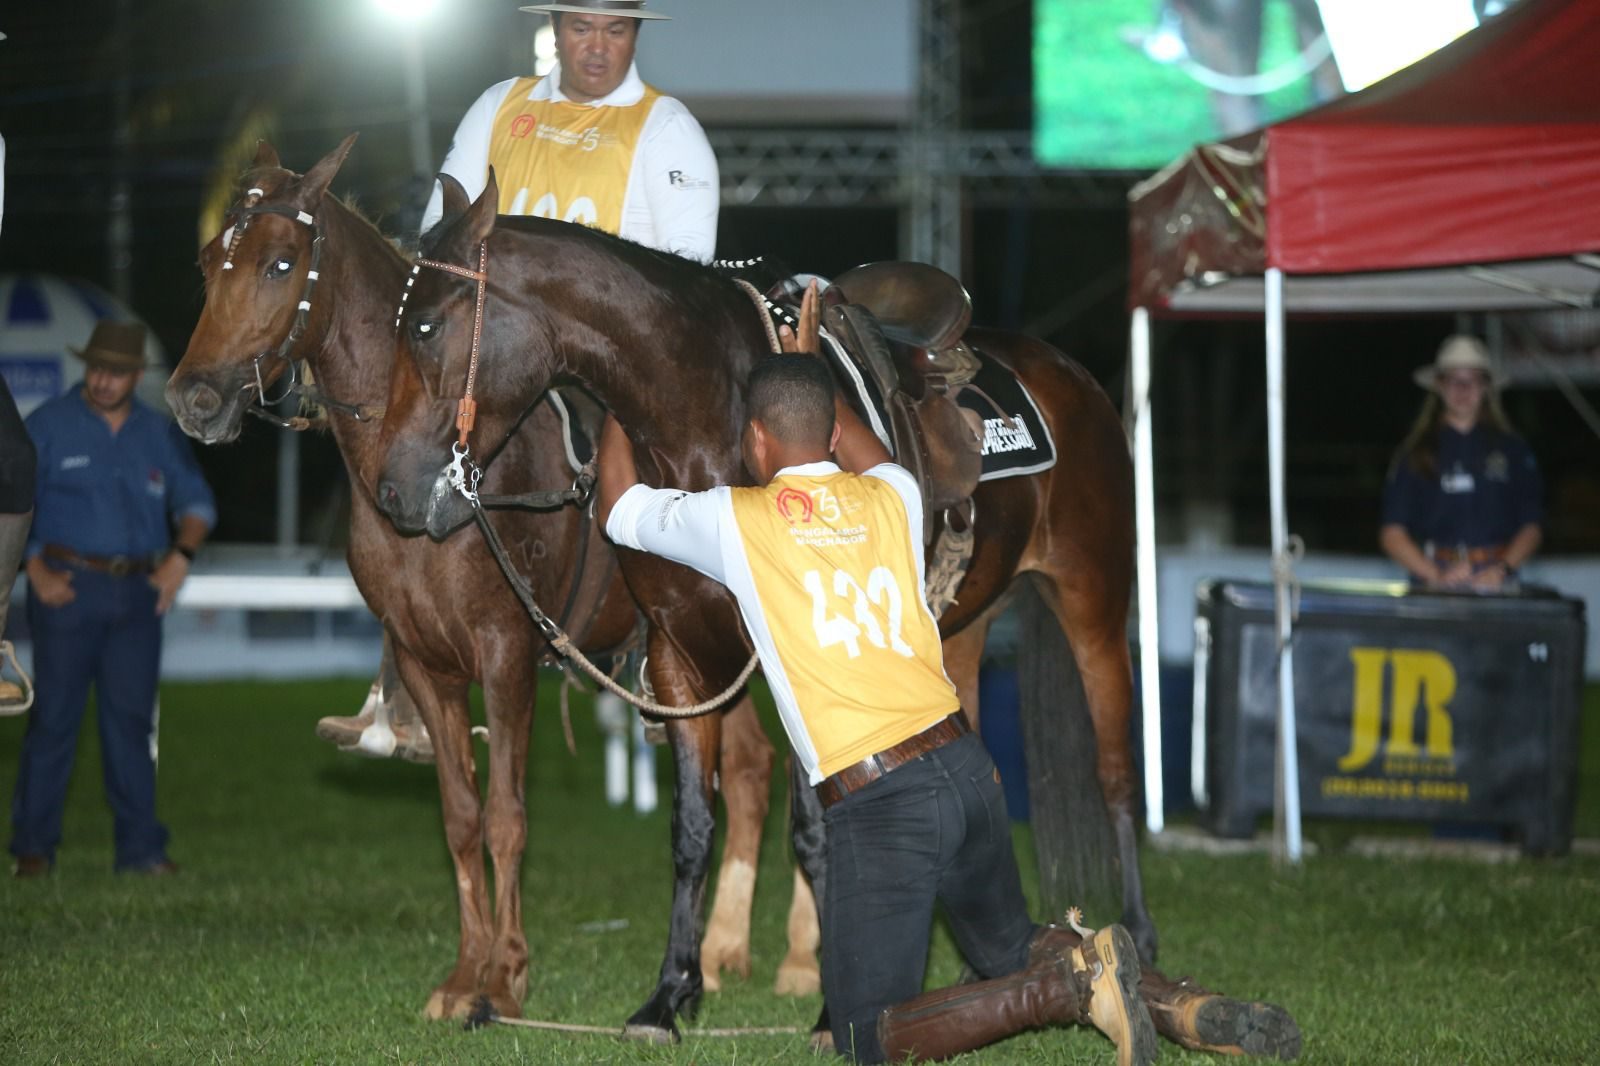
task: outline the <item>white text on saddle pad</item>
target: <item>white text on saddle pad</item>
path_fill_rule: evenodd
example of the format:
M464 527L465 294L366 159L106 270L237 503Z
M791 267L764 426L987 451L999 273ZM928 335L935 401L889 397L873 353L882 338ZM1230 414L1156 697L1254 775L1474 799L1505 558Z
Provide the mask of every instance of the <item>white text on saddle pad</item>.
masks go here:
M1021 415L1019 414L1011 418L984 419L984 440L981 454L986 455L1023 450L1035 449L1036 445Z

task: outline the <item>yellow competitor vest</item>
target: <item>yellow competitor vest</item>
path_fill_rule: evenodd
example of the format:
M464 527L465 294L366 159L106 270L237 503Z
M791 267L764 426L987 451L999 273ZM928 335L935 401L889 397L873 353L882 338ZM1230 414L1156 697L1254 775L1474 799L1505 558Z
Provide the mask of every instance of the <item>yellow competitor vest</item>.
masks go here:
M502 214L531 215L579 223L618 234L633 158L645 122L660 94L646 85L643 98L635 105L597 107L565 101L527 99L538 78L518 78L496 115L491 135L489 161L495 171L499 189L498 211Z
M839 472L818 476L782 475L763 488L734 488L731 493L733 512L765 619L824 777L926 729L959 708L959 699L944 672L938 629L919 597L920 586L905 506L894 488L879 478Z

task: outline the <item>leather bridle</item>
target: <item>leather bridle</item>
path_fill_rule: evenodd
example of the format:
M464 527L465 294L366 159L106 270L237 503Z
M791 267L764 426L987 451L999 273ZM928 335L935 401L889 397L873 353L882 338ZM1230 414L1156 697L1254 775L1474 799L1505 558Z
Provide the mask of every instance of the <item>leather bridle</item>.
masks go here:
M345 414L358 422L367 423L382 418L382 405L352 404L335 400L301 378L298 361L291 354L306 330L312 306L311 301L320 277L320 261L325 237L320 222L312 215L288 204L260 202L265 191L251 187L243 200L228 212L232 231L221 268L232 271L234 254L252 216L270 214L285 217L312 229L311 261L290 330L275 350L263 350L251 358L254 381L242 386L244 390L255 389L256 399L246 410L252 415L284 429L303 430L311 425L306 418L284 419L268 409L295 394L311 402ZM281 360L286 366L288 385L278 397L266 396L262 366L269 359Z

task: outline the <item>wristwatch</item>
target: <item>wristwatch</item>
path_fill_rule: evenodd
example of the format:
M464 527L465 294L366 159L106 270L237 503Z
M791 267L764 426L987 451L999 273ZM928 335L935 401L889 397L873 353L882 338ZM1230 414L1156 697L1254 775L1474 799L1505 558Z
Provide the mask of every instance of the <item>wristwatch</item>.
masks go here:
M171 547L171 551L178 553L185 557L191 563L195 560L196 556L195 550L180 543L174 542Z

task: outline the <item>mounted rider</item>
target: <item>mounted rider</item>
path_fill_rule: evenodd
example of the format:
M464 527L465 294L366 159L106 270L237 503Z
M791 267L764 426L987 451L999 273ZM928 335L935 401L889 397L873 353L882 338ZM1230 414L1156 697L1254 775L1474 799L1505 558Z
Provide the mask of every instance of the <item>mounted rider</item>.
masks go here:
M457 128L440 171L456 179L473 199L483 191L492 166L500 189L498 213L558 218L598 228L644 245L706 263L712 259L720 204L718 164L700 125L681 102L642 81L634 59L643 22L669 20L669 16L646 10L646 0L574 0L521 7L522 12L550 15L558 62L547 75L509 78L486 89L469 108ZM355 717L329 716L318 722L318 735L351 752L432 761L432 745L397 676L386 638L384 659L365 705ZM424 234L442 219L443 189L437 183L421 220Z

